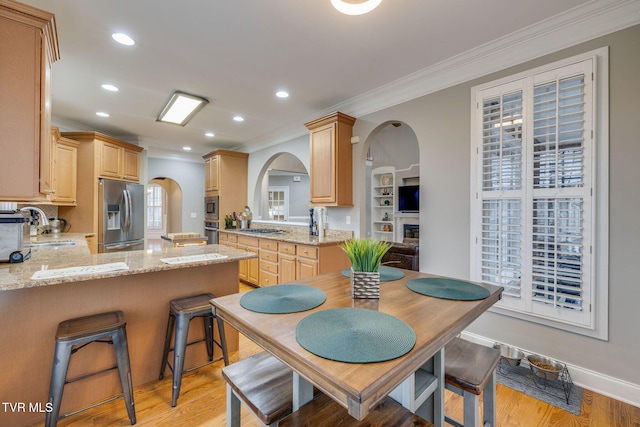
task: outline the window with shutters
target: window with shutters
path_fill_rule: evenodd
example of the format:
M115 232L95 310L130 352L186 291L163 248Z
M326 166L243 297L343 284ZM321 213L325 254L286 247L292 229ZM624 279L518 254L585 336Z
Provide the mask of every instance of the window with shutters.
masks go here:
M606 92L606 72L600 77L598 71L606 67L606 50L601 50L473 88L471 193L472 197L471 279L504 287L503 297L494 311L592 336L606 339L608 255L605 239L608 227L606 212L608 172L605 162L608 152L606 102L596 103Z

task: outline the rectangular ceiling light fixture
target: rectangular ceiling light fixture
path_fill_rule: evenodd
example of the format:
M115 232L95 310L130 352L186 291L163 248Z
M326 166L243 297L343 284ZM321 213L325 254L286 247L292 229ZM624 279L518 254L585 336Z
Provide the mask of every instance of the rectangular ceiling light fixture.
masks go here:
M188 94L183 92L176 91L172 95L170 99L156 120L158 121L176 124L181 126L185 126L193 116L209 102L207 99L197 96Z

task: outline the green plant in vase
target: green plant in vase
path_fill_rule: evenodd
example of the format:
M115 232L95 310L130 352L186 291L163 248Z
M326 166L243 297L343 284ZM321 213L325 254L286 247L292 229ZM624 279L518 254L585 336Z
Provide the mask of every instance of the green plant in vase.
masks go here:
M364 238L354 238L343 243L340 247L346 254L352 263L351 272L352 298L379 298L380 277L379 268L383 257L391 246L388 242Z
M341 245L341 249L346 253L351 262L354 271L365 272L377 272L381 263L383 257L391 246L388 242L365 238L354 238L345 242Z

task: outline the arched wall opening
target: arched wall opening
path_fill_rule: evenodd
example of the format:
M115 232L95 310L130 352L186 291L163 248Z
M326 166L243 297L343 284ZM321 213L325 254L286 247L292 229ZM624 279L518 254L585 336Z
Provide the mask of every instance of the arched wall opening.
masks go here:
M388 120L375 127L364 143L361 161L365 164L363 180L365 181L364 215L360 217L365 219L360 228L360 235L388 241L402 242L407 238L419 240L419 211L424 201L424 194L420 193L418 212L400 212L398 195L399 187L408 187L420 184L420 148L416 134L412 128L404 122L395 120ZM390 181L386 182L389 175Z
M160 239L160 235L178 232L182 232L182 212L183 196L181 187L176 181L170 178L162 177L157 177L148 181L147 192L147 222L146 226L147 230L147 238L150 242ZM158 186L163 190L161 206L158 208L158 200L150 204L149 197L153 197L151 191L154 186ZM153 220L159 218L160 216L162 220L160 224ZM156 213L152 213L151 210L156 208Z
M303 162L295 155L285 152L279 152L270 157L265 163L257 177L252 209L254 220L271 221L286 223L298 223L308 221L309 196L309 174Z

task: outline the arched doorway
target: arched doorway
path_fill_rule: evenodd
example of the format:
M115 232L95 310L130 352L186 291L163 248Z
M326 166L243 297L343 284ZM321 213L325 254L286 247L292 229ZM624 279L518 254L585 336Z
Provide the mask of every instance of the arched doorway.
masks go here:
M365 204L366 208L365 221L361 228L361 235L369 236L378 239L399 242L404 240L405 235L419 235L419 212L399 212L398 207L398 192L400 187L415 185L419 185L420 179L419 161L420 153L417 137L412 128L404 122L396 121L386 121L374 129L366 140L364 149L365 163L364 174L366 197ZM386 178L386 174L390 176L391 187L387 188L375 179ZM380 198L380 191L388 192L391 197L387 198ZM380 207L384 202L394 207L390 209ZM411 233L404 234L406 228L412 229Z
M291 153L278 153L269 159L258 176L258 183L254 197L253 205L254 219L281 222L303 222L308 220L309 197L309 174L301 160Z
M172 179L163 177L156 177L149 181L147 187L147 209L146 222L147 244L148 248L156 248L162 246L161 236L174 232L180 232L182 221L182 191L177 182Z

